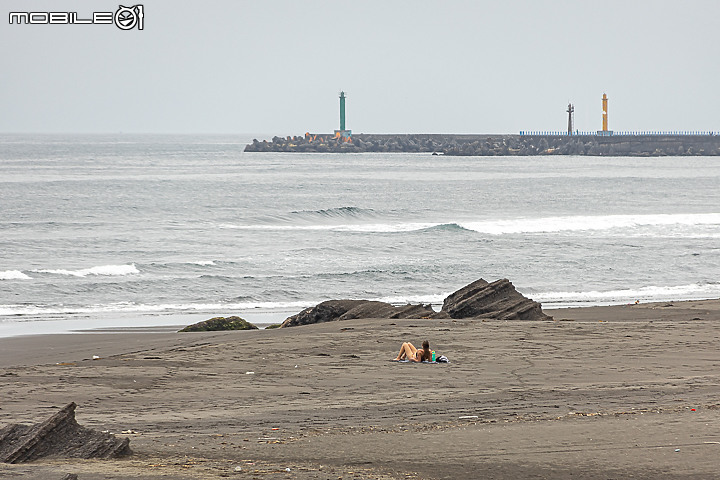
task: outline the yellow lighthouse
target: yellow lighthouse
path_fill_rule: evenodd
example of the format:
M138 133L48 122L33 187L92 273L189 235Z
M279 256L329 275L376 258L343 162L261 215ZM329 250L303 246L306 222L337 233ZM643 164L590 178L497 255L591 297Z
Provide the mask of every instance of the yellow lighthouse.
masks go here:
M602 99L602 131L608 131L608 99L606 94L604 92Z
M602 130L598 131L598 135L604 135L602 136L612 135L612 131L608 131L608 98L606 94L607 93L603 93L602 102Z

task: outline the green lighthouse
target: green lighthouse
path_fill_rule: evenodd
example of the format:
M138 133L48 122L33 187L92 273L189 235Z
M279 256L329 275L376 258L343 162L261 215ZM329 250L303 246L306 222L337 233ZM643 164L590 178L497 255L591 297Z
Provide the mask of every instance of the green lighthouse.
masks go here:
M351 130L346 130L345 111L345 101L346 97L344 91L341 91L339 96L340 100L340 129L335 131L335 137L341 137L345 142L351 141L352 134Z
M341 91L340 94L340 130L343 131L345 130L345 95L344 91Z

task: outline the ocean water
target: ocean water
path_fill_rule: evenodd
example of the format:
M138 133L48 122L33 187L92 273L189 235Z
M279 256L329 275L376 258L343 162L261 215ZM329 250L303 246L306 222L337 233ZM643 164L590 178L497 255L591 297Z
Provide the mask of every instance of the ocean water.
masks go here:
M192 322L213 316L237 314L262 323L278 322L303 308L327 299L355 298L440 304L447 294L477 279L509 278L520 292L548 307L576 306L720 297L720 159L714 157L630 158L614 157L447 157L424 154L311 154L243 153L252 136L52 135L16 135L0 134L0 336L41 332L55 329Z

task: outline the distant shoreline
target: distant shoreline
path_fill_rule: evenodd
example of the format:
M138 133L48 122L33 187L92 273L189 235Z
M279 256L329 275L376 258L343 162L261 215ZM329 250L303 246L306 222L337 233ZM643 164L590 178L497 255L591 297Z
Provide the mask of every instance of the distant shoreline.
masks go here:
M87 316L71 317L60 320L49 320L8 322L0 323L0 342L26 337L42 337L50 335L66 335L75 336L103 334L172 334L188 325L214 317L236 314L263 329L269 325L282 323L286 318L303 310L299 308L295 310L281 309L274 311L242 312L209 312L205 313L191 312L181 312L161 314L121 313L108 313L92 318ZM642 309L661 307L671 304L680 306L694 304L701 302L720 302L720 299L704 299L673 300L663 301L643 301L638 304L623 302L606 302L582 304L554 303L550 305L544 304L543 311L552 316L563 316L571 314L582 318L598 309L613 309L625 307L634 307Z
M456 156L523 156L546 155L611 156L720 156L720 136L710 132L694 134L563 134L557 133L535 134L352 134L350 138L328 134L306 134L302 136L274 137L269 141L255 139L245 147L245 152L337 153L364 153L368 152L391 153L429 153Z

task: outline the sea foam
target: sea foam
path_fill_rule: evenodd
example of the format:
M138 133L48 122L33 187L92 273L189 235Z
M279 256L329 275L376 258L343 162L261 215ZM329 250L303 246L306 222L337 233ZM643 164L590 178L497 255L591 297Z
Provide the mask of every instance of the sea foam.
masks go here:
M564 291L539 293L530 295L533 300L547 304L559 304L568 305L577 304L577 306L590 305L612 304L633 302L637 300L646 301L659 301L682 300L716 298L720 296L720 283L709 283L703 284L695 283L691 284L672 286L648 286L635 289L621 289L602 291L595 290L591 291Z
M441 225L438 223L424 223L416 222L406 223L399 222L395 223L350 224L327 225L329 224L303 225L265 225L221 224L218 228L229 229L252 230L285 231L319 231L323 230L327 231L348 232L377 233L386 233L409 232L423 230Z
M84 306L56 305L33 305L11 304L0 305L0 316L52 315L126 313L153 313L151 314L193 312L214 314L218 312L228 312L248 310L255 310L286 311L294 313L320 302L296 301L289 302L249 302L227 303L150 304L138 304L130 302L123 302Z
M26 280L31 279L31 277L22 272L18 270L9 270L5 271L0 271L0 280Z
M576 216L566 216L489 221L479 222L457 222L461 227L479 232L497 235L519 233L546 233L566 231L582 231L620 229L640 227L667 226L693 226L720 225L720 213L707 213L705 214L669 214L635 215Z
M440 228L444 230L471 231L493 235L549 233L584 231L605 231L617 229L624 231L640 228L667 227L700 227L704 229L700 236L717 237L718 231L707 231L707 227L720 227L720 213L705 213L703 214L643 214L621 215L579 216L563 216L531 218L500 219L477 221L472 220L439 222L398 221L349 224L330 224L326 223L312 224L220 224L220 228L228 229L284 231L303 230L321 230L343 232L384 233L406 233ZM689 230L682 236L693 236L698 234ZM658 232L651 232L655 236Z
M133 263L129 265L109 265L97 266L85 269L76 270L54 269L48 269L34 270L35 272L40 273L81 277L84 277L89 275L104 276L121 276L141 273L140 272Z

